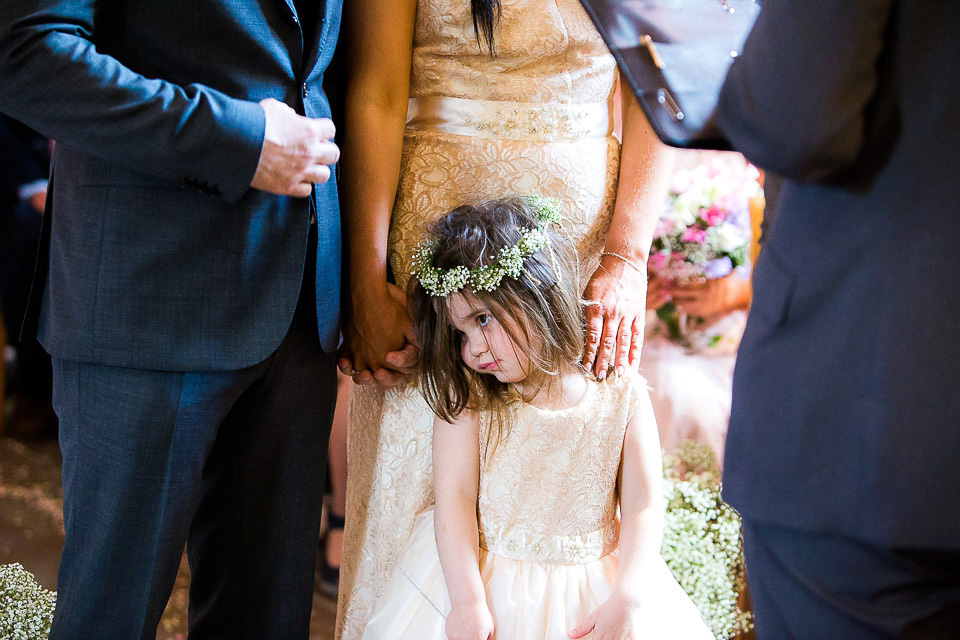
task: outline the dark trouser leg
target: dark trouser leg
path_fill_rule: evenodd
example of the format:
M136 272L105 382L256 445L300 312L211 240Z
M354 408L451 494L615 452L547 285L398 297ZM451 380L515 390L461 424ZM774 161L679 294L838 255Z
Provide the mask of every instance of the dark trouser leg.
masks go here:
M279 350L266 376L243 395L225 421L204 470L201 501L190 532L188 551L192 573L190 597L190 637L197 640L210 638L291 639L308 637L313 581L319 533L328 436L335 398L334 356L292 341ZM311 332L312 341L317 342L315 329Z
M51 636L52 640L153 638L177 572L193 513L199 498L204 461L213 444L218 427L244 389L257 378L259 366L238 372L195 374L143 371L54 359L54 403L61 421L60 438L63 460L65 544L60 564L57 605Z
M237 400L222 426L203 470L200 504L190 530L188 546L191 574L189 635L192 640L214 639L291 640L308 637L328 440L336 398L335 355L323 353L319 344L313 292L314 247L312 238L302 290L311 294L301 296L292 325L283 343L267 362L264 374Z
M744 519L744 548L758 640L875 640L888 639L929 640L955 637L956 627L943 626L951 620L956 622L960 605L960 552L885 549L849 538L800 531ZM938 635L937 629L948 629L950 634Z
M317 335L312 276L313 262L309 259L304 291L290 330L276 352L264 362L236 372L175 373L133 370L54 359L55 403L61 421L66 539L58 581L58 599L51 639L152 639L172 587L187 536L191 566L191 638L270 639L307 638L328 435L336 394L334 355L321 353Z

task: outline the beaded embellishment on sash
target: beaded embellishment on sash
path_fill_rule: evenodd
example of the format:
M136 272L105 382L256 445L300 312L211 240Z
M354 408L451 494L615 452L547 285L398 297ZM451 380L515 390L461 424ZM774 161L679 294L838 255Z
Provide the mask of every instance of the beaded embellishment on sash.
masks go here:
M557 564L585 564L600 559L615 549L618 541L618 530L617 523L614 519L601 529L589 533L573 535L543 535L512 527L500 528L492 531L484 529L480 531L480 547L490 552L513 560Z
M541 141L572 140L595 137L602 138L611 134L613 120L609 103L564 104L560 103L533 103L477 100L437 96L408 99L407 130L438 131L460 135Z

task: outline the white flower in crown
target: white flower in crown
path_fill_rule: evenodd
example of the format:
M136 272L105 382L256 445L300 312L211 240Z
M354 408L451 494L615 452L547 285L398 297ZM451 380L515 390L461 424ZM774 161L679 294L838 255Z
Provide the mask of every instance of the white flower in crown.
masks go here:
M549 241L545 229L548 224L559 224L561 220L559 204L557 200L540 196L527 196L527 201L533 209L541 225L525 232L516 244L501 249L492 263L471 269L461 265L445 270L433 266L433 259L436 243L422 243L415 249L412 261L413 270L411 275L417 277L424 290L434 297L445 297L461 290L468 285L475 290L494 291L506 276L516 279L522 274L525 259L544 248Z

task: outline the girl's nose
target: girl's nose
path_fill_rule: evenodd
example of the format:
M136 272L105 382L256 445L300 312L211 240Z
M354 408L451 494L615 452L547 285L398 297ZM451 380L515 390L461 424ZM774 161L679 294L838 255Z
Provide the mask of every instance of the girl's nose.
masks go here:
M467 343L466 347L471 356L478 357L487 351L486 341L482 339L472 339L474 340L467 339Z

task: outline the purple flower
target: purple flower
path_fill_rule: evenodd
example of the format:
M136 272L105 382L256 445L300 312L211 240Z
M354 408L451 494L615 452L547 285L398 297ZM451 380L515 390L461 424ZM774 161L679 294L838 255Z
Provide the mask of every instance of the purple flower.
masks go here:
M727 222L742 230L749 231L751 227L751 224L748 206L741 206L732 210L731 210L727 218Z
M714 279L723 277L727 275L732 271L733 267L732 260L728 257L724 257L706 262L703 266L705 276L709 279Z

